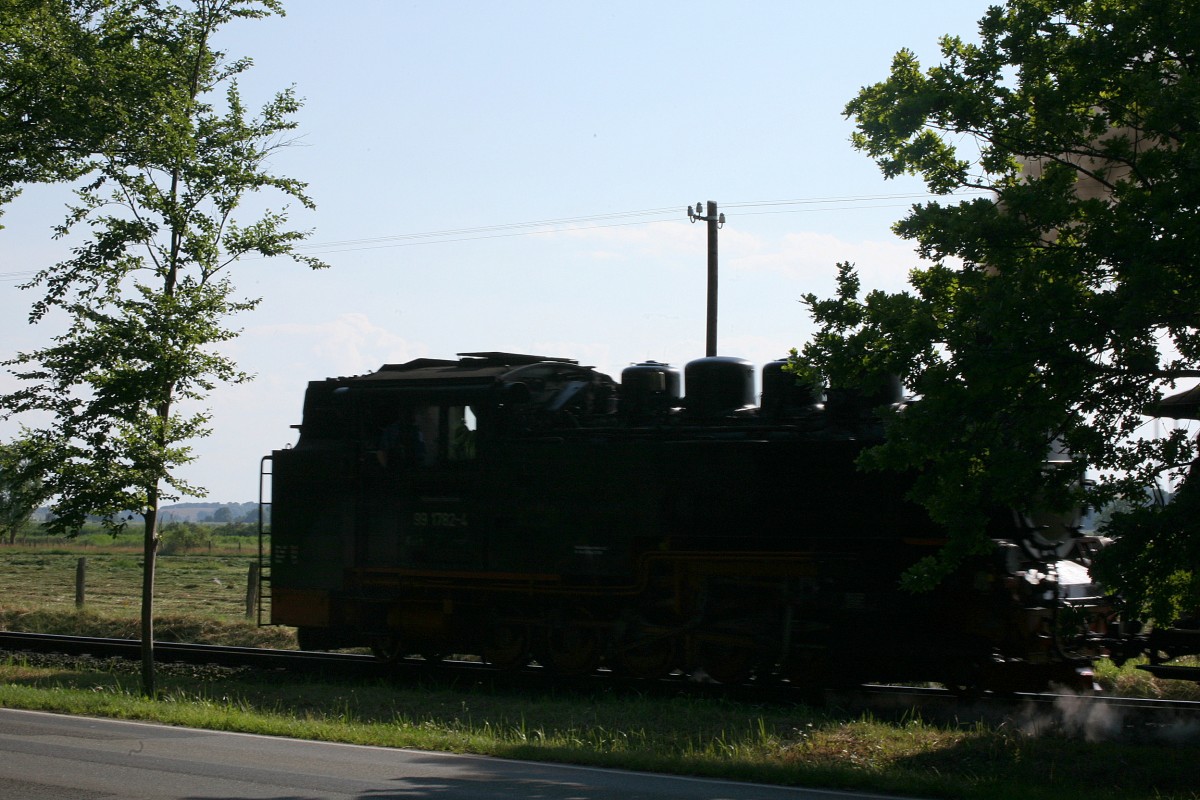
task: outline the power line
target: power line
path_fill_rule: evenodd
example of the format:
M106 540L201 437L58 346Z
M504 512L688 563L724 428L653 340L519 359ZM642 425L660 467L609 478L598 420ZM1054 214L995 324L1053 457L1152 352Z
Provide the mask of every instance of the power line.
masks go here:
M608 227L604 225L587 226L586 223L638 217L664 216L676 214L679 210L673 207L668 208L640 210L566 218L559 218L528 222L522 222L465 228L460 228L359 239L307 244L302 246L307 248L316 247L330 247L390 241L430 239L487 233L568 225L587 227ZM539 231L533 230L528 233L535 233Z
M667 222L677 223L679 211L676 207L659 208L575 217L570 217L467 228L460 228L359 239L311 243L297 245L297 250L333 253L360 250L467 241L479 239L507 237ZM863 206L859 203L913 199L936 197L928 193L905 194L873 195L736 202L723 205L727 209L776 208L790 206L803 207L779 210L742 212L741 216L791 213L836 209L815 207L836 204L853 204L859 209L889 207L895 204Z
M326 254L427 245L618 227L681 222L679 207L665 207L481 226L454 228L353 239L297 244L295 250L311 254ZM859 210L897 206L896 201L939 197L926 193L893 194L839 196L734 202L723 204L723 208L739 216L803 213L842 210L847 206ZM39 270L0 272L0 282L15 282L36 275ZM983 193L965 193L952 197L961 198Z
M869 202L884 200L893 200L912 199L936 197L928 193L920 193L843 196L838 196L819 198L801 198L797 199L736 202L724 204L723 208L740 208L774 206ZM955 197L966 197L969 193L964 193Z

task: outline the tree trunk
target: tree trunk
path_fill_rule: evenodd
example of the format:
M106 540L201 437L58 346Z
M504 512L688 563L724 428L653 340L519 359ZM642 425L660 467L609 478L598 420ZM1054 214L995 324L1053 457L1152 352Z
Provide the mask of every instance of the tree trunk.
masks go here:
M158 541L157 532L157 503L150 503L145 515L144 522L143 574L141 608L142 691L145 696L153 698L156 694L153 629L153 597L155 578L156 554Z

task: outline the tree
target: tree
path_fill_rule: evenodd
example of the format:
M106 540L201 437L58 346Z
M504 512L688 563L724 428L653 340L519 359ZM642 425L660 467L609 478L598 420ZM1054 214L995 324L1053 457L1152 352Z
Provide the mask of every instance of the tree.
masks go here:
M81 160L92 151L82 140L91 138L92 126L86 113L87 86L92 79L85 67L95 43L86 23L87 10L64 3L35 0L0 0L0 157L0 205L15 197L23 183L63 180L78 176L82 169ZM53 90L43 78L48 75L62 76L60 91Z
M13 543L17 534L28 522L33 513L45 499L41 482L37 476L28 474L28 465L22 462L18 448L0 444L0 536L7 532L9 545Z
M93 167L92 156L118 144L114 136L122 126L144 125L155 110L146 93L155 91L154 85L134 68L139 34L126 24L128 13L107 0L0 0L0 206L14 198L24 184L67 181L84 175Z
M279 93L253 118L246 113L236 80L251 65L247 59L229 60L210 44L215 30L236 19L254 19L282 12L277 0L195 0L186 7L149 0L112 0L79 17L99 42L88 63L102 92L92 133L100 139L86 159L86 183L77 190L78 201L57 231L61 235L85 226L91 235L67 260L40 271L27 287L43 292L31 308L30 323L42 322L53 309L65 313L71 324L48 345L5 362L22 386L0 398L0 405L9 415L35 413L52 422L26 431L17 445L31 470L43 475L56 531L75 532L89 514L99 514L115 532L140 515L145 535L141 625L144 693L154 695L153 599L159 504L185 494L203 496L203 488L186 484L177 470L194 459L188 442L211 432L202 402L218 382L239 383L250 378L216 348L238 334L228 326L231 316L254 308L258 300L236 298L228 268L243 255L286 256L317 268L325 265L294 250L308 234L288 228L286 211L268 211L249 224L238 224L235 213L248 194L273 189L311 209L304 183L269 173L265 162L288 142L300 104L291 89ZM63 86L46 89L70 94L78 89L68 74ZM92 8L86 0L77 0L70 8Z
M908 576L912 583L926 586L969 553L984 548L982 508L1070 505L1084 498L1139 497L1147 484L1184 476L1197 450L1181 430L1159 437L1147 435L1145 415L1178 380L1200 375L1200 272L1194 263L1200 244L1200 5L1162 0L1010 0L981 19L978 45L948 35L941 40L942 63L924 71L911 51L900 50L885 81L863 88L845 109L857 125L852 144L876 160L885 177L918 174L934 194L970 193L970 197L919 204L894 226L900 236L914 241L925 264L910 271L910 292L861 294L856 271L842 263L835 298L805 297L819 331L794 357L797 371L822 373L833 382L866 388L886 373L899 374L922 399L888 420L888 442L864 455L864 467L912 470L918 475L914 494L952 534L946 551ZM1150 511L1138 546L1116 548L1099 565L1106 582L1161 618L1200 601L1197 521ZM1067 469L1046 469L1045 456L1051 445L1066 447L1074 463ZM1179 541L1190 541L1193 560L1180 563L1160 556L1168 543L1177 554ZM1102 478L1091 489L1077 480L1087 465ZM1157 548L1157 559L1137 558Z

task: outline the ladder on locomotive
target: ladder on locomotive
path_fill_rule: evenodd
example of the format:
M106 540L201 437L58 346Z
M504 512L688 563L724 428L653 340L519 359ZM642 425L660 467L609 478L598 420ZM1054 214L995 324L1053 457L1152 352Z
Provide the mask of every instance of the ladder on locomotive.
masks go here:
M270 569L271 551L270 546L271 494L270 485L272 474L273 457L269 455L262 457L260 464L258 508L258 565L257 622L259 626L265 625L264 616L269 620L269 613L266 613L271 599L271 576Z

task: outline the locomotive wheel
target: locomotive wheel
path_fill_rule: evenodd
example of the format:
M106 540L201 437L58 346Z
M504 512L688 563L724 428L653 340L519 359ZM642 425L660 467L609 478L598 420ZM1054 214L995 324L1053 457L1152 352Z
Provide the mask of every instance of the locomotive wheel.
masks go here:
M755 655L751 650L739 648L728 644L702 643L699 652L699 661L702 669L712 679L723 684L741 684L750 679L754 673Z
M323 629L304 627L299 627L296 631L297 643L298 649L306 651L315 651L328 649L327 637Z
M595 629L572 623L549 631L545 637L543 652L539 653L538 660L541 665L556 674L565 675L584 675L593 672L599 665L601 658L600 640Z
M984 692L984 688L978 683L954 683L952 684L943 684L945 688L961 700L976 700L983 696Z
M965 660L956 665L952 673L946 680L942 681L944 687L959 697L965 699L974 699L982 695L986 689L984 671L978 662Z
M670 674L676 666L678 650L676 641L670 637L660 637L646 640L623 649L614 655L612 666L615 671L625 676L642 679L655 679Z
M482 658L488 663L502 670L511 670L518 669L526 665L530 659L528 637L524 629L513 625L499 624L494 627L482 649Z
M397 663L403 659L405 654L402 648L402 644L398 636L392 635L378 637L371 645L372 655L379 661L391 664Z
M858 683L844 674L836 680L828 663L829 659L826 649L816 645L798 648L788 655L781 666L781 674L793 687L805 690L817 690L835 686L849 688Z

